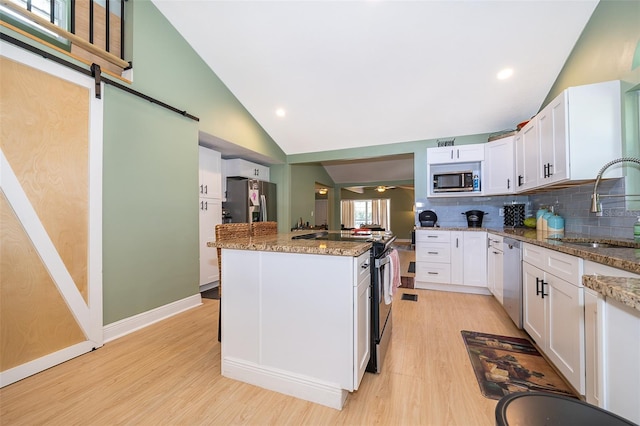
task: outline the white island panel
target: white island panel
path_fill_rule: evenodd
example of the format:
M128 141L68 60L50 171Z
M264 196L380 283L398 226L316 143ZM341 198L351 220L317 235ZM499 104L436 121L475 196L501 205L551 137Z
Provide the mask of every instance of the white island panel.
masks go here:
M357 389L361 375L357 374L357 343L354 331L358 329L355 319L359 261L368 258L368 254L358 257L222 249L222 375L341 410L349 391Z

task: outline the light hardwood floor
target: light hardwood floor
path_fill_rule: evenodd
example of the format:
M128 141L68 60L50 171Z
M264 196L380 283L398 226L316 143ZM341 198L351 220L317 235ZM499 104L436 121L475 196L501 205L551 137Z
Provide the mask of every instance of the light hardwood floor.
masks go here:
M109 343L95 351L8 386L0 390L0 424L5 425L108 425L117 424L140 425L198 425L202 424L299 425L493 425L496 401L487 399L481 395L460 334L461 329L523 337L493 297L401 288L394 301L394 327L391 347L381 374L366 373L358 391L350 395L342 412L228 379L220 376L220 345L216 338L219 301L203 299L203 305ZM401 293L418 294L418 302L400 300Z

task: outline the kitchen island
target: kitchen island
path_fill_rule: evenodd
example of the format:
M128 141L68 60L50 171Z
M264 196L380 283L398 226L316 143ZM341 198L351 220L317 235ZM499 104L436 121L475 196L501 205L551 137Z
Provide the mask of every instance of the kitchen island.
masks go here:
M293 234L279 234L213 243L222 249L221 346L221 372L223 376L338 409L342 408L349 393L357 390L369 359L370 347L370 293L369 242L324 241L300 239L292 240Z

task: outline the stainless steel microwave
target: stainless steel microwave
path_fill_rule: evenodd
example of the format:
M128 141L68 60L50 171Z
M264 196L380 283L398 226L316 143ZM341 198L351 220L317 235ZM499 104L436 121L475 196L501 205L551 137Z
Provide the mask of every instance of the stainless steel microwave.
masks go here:
M459 172L435 173L433 175L433 193L444 192L461 192L472 191L474 190L473 177L473 171L461 171Z

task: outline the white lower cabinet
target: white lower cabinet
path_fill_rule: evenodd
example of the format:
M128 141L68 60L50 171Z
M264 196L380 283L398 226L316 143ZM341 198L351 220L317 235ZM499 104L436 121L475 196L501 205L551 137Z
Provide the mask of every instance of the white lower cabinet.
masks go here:
M640 425L640 312L613 299L589 289L585 289L585 339L586 361L586 401L610 411ZM640 279L640 275L586 260L584 268L585 275L601 275L613 277L628 277Z
M504 281L503 270L504 264L503 241L503 237L495 234L488 234L487 265L487 285L490 291L499 302L503 304L503 286Z
M551 250L524 244L523 259L523 321L525 329L549 359L577 391L582 395L585 391L584 311L584 296L581 282L582 270L582 259ZM533 255L527 258L527 252Z
M591 289L585 288L585 368L586 372L585 383L585 398L588 403L604 408L604 401L603 397L604 393L603 363L603 312L604 296Z
M418 229L416 233L416 266L415 287L419 288L488 294L487 283L487 271L486 232L480 231L459 231L429 230Z
M211 288L214 282L219 281L219 274L217 256L217 249L212 247L207 246L207 242L215 242L215 226L221 223L222 209L220 200L200 198L199 203L199 243L200 265L200 276L199 283L200 287L210 285Z
M357 390L369 359L370 341L370 268L368 251L359 257L222 249L222 269L224 276L224 296L221 300L222 317L221 372L223 376L338 409L342 408L349 392Z

